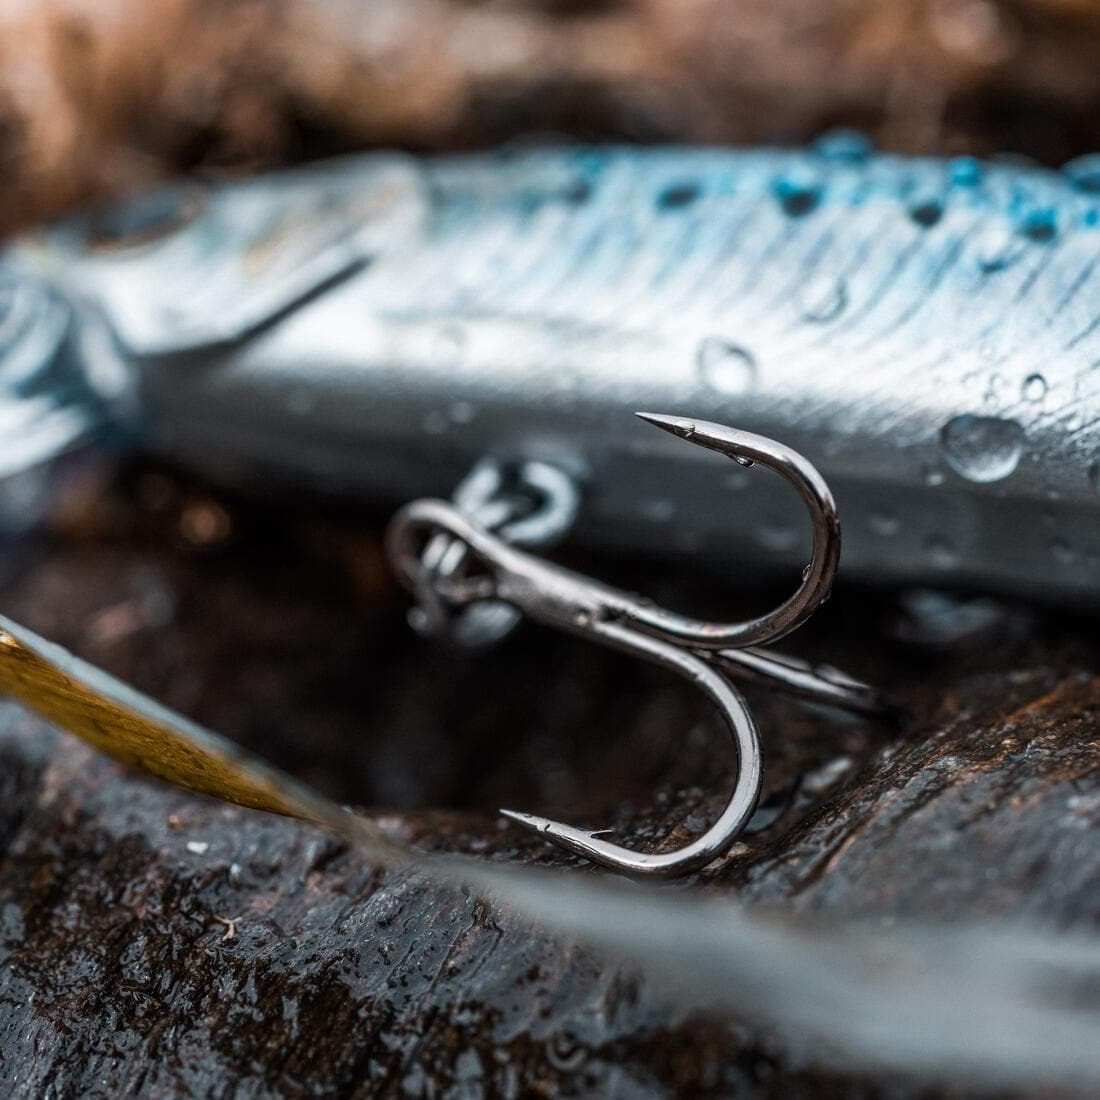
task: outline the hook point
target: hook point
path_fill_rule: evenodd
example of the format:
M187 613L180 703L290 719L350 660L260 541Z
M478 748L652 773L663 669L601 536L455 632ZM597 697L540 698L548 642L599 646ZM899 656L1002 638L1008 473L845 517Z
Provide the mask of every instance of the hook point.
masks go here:
M643 412L639 411L635 413L637 417L661 429L684 439L689 439L695 434L696 424L692 419L680 416Z
M547 831L553 823L548 819L535 815L507 809L499 809L500 815L521 826L532 831L541 833Z

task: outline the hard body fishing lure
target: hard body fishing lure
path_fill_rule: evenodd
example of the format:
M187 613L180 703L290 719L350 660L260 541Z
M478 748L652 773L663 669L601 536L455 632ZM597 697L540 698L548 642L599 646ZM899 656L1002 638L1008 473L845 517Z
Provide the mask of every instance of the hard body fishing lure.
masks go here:
M846 575L879 582L959 585L1096 605L1100 598L1100 159L1087 159L1055 172L1009 163L876 157L857 138L835 137L806 152L577 148L433 159L374 154L224 186L179 185L69 222L10 255L22 278L43 279L75 309L64 373L49 367L34 391L55 404L63 375L72 395L94 391L99 405L81 405L92 427L106 420L136 443L235 483L287 482L391 501L447 492L485 455L510 468L535 461L566 474L578 491L575 534L591 543L678 554L782 565L806 560L796 507L768 478L748 478L739 467L717 484L698 448L677 449L625 417L640 405L718 421L784 441L811 460L831 484L847 520Z

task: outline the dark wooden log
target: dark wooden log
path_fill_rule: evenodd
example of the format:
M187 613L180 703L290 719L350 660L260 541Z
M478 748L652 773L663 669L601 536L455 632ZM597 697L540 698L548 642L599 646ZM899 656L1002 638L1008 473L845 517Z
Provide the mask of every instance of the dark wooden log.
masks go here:
M318 828L211 802L129 773L8 704L0 708L0 1090L6 1095L602 1095L939 1096L938 1091L881 1077L816 1069L776 1049L752 1018L685 1010L636 973L464 891L399 870L377 871ZM728 746L699 701L651 671L550 633L526 630L495 654L465 663L408 639L368 529L331 517L288 515L216 499L147 472L68 523L67 537L43 548L0 591L4 609L338 795L377 806L374 819L413 844L503 860L563 862L538 840L501 828L491 807L509 803L614 825L637 846L698 827L718 805ZM881 600L840 591L804 647L900 691L912 715L897 732L805 713L772 698L758 701L768 747L772 816L694 887L813 914L882 919L1043 917L1058 926L1095 927L1100 906L1096 643L1087 624L999 621L1001 639L938 656L887 640L880 625L891 608Z

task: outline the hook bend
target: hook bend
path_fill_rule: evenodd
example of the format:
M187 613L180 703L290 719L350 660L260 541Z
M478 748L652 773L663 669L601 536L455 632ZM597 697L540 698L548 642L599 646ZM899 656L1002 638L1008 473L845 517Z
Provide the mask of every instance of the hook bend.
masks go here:
M424 569L419 544L442 530L466 543L473 566L464 576L436 577L437 595L460 604L486 598L507 600L535 620L578 634L654 663L686 678L712 699L733 734L739 765L734 788L721 815L702 835L676 851L643 854L599 838L596 833L529 814L502 809L503 815L561 847L615 870L638 875L671 877L694 871L726 852L755 810L762 783L762 757L757 727L740 692L703 655L638 630L625 621L624 612L641 604L635 597L521 551L474 524L448 502L422 499L406 506L396 514L387 531L387 550L403 581L416 592L422 583L419 573Z
M776 609L757 618L737 623L719 623L694 619L654 606L642 606L630 619L642 629L666 640L705 649L740 648L770 644L798 628L827 598L839 566L840 530L835 503L826 482L814 466L797 451L766 437L693 418L638 412L636 416L691 443L716 452L747 466L758 464L770 468L791 483L807 506L812 528L813 544L811 560L795 593Z

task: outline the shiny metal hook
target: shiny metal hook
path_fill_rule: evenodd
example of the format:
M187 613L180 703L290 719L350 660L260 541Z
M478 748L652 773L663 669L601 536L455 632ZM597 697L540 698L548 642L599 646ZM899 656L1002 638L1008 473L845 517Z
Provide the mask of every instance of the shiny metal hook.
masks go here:
M696 870L725 853L752 816L761 790L762 762L758 730L742 696L726 677L737 674L773 685L814 700L873 713L883 708L871 689L836 672L760 652L751 646L780 638L802 623L827 597L838 565L840 534L833 497L816 469L797 452L765 438L708 422L651 414L638 414L650 423L743 463L767 465L792 483L808 505L813 529L813 557L795 594L768 615L739 623L712 623L688 618L524 552L476 524L450 502L420 499L399 510L387 532L387 551L403 582L416 593L426 584L422 551L426 541L443 533L467 547L462 570L431 577L435 597L458 607L486 599L506 601L533 619L638 656L686 677L714 701L731 731L738 755L738 771L732 794L718 819L698 838L674 852L640 853L599 838L594 832L525 813L501 811L508 818L543 835L552 843L616 870L645 876L674 876Z

